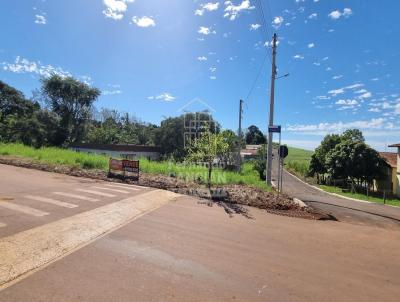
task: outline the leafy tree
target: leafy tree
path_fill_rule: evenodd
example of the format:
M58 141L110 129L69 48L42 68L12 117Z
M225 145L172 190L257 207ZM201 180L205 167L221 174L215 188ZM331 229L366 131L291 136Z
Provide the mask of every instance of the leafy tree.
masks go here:
M253 169L257 171L261 180L265 180L266 178L266 174L267 154L267 146L268 145L264 144L258 149L256 159L254 163Z
M257 126L251 125L252 126L248 127L245 137L246 144L253 145L257 145L264 144L266 143L266 139L262 132L261 132Z
M230 168L238 163L239 158L238 160L239 153L238 155L239 142L240 144L239 139L237 135L231 130L225 130L220 133L227 144L228 148L227 152L222 155L221 159L226 163L228 169L229 168Z
M58 140L67 143L81 141L85 134L87 129L86 127L88 122L91 117L92 108L93 104L100 95L100 90L91 87L85 83L79 81L71 77L62 77L58 75L52 75L51 77L42 79L42 87L41 92L44 99L54 113L57 114L60 119L60 125L61 131L58 133L63 136Z
M211 182L212 170L214 161L224 156L225 153L229 151L229 145L226 141L225 137L220 133L212 133L208 130L207 130L201 134L200 138L194 141L188 151L188 154L186 158L187 161L199 164L199 163L203 163L207 164L208 170L208 179L207 183L209 188L211 187Z
M176 117L170 117L163 120L159 128L154 131L155 143L160 146L164 156L167 157L172 157L177 161L184 159L187 153L185 146L185 135L188 131L189 126L194 127L190 130L198 136L202 133L208 131L212 133L219 133L220 127L218 123L208 113L202 112L190 113ZM195 120L204 121L193 126ZM190 140L186 140L186 144L190 144Z
M317 175L318 181L321 175L323 176L327 171L327 167L326 162L327 154L332 150L341 142L341 136L336 134L328 134L323 140L320 145L316 149L314 154L312 155L309 168L308 175L311 176Z

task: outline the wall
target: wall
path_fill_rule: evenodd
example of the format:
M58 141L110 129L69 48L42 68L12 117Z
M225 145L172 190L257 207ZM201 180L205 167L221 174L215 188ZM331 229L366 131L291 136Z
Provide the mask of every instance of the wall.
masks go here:
M106 155L115 158L125 158L133 160L134 159L138 159L142 157L152 160L159 160L160 156L161 155L157 152L143 152L121 151L99 150L95 149L77 148L71 148L76 151L81 152L100 154Z
M397 183L397 187L396 192L397 196L400 197L400 146L397 151L398 152L397 161L397 174L398 175L394 174L394 183Z

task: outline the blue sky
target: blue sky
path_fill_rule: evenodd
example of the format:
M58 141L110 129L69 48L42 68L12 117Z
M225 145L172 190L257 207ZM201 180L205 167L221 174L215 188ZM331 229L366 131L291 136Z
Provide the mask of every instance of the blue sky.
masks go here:
M283 138L288 144L313 149L325 134L342 131L350 127L360 128L365 134L368 143L380 150L385 150L387 144L400 142L400 24L398 20L400 1L349 0L345 1L317 0L261 0L265 21L260 16L259 1L234 0L230 1L154 0L46 0L24 1L2 0L0 6L0 22L2 37L0 47L0 79L21 90L29 97L40 84L40 78L54 72L74 76L104 91L96 105L134 114L139 119L157 124L166 116L177 116L190 100L198 99L212 107L214 115L224 128L237 129L239 99L245 99L243 126L254 124L264 131L267 127L270 78L271 68L269 42L274 31L279 37L277 63L279 76L290 73L289 77L276 80L276 122L284 127ZM203 106L200 101L196 106Z

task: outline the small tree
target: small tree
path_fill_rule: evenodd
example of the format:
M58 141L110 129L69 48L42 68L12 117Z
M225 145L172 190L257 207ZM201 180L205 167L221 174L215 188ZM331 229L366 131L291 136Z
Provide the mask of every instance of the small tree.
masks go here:
M187 162L200 163L205 163L208 168L208 179L207 183L209 188L211 187L211 180L213 164L215 160L217 160L224 155L229 150L229 146L224 135L212 133L208 129L196 140L192 144L189 148L186 158Z

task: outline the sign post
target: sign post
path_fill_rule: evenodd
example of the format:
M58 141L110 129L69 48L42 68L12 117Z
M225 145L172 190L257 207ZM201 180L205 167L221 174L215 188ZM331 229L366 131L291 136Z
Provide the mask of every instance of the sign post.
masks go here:
M280 167L279 168L278 191L278 195L281 191L282 193L283 181L283 174L284 160L288 155L288 147L285 145L280 145L278 150Z

